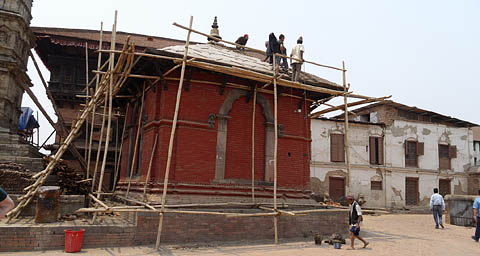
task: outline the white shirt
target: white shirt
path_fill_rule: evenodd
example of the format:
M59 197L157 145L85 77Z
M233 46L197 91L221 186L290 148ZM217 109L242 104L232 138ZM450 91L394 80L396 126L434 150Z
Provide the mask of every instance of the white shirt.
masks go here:
M442 206L442 211L446 210L445 209L445 205L443 197L439 193L435 193L431 196L430 203L430 209L432 209L434 205L438 205Z
M358 202L354 201L355 202L351 205L350 206L350 216L352 216L353 210L353 204L355 204L355 208L357 212L358 217L359 216L362 216L362 211L360 205L359 206ZM358 224L360 224L359 222Z
M292 57L297 59L301 59L301 55L300 52L304 52L304 48L303 44L297 44L292 48L291 53ZM293 59L292 58L292 63L300 63L300 61Z

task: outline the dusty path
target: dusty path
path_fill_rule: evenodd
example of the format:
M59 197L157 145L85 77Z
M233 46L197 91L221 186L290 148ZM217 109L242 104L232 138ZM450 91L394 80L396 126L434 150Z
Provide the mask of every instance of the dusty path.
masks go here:
M470 237L475 232L473 228L445 225L445 229L434 229L433 218L429 215L385 215L381 216L366 216L364 225L362 227L362 234L370 243L369 248L352 251L346 250L347 246L343 245L339 251L328 245L315 246L313 242L305 242L283 243L276 246L271 244L255 245L240 245L198 248L178 248L171 246L165 247L159 251L155 251L150 247L107 248L91 249L85 249L78 255L161 255L184 256L202 255L215 256L260 255L264 256L321 255L403 255L407 256L428 255L450 255L455 256L480 255L480 244L474 242ZM5 253L5 255L73 255L58 251L46 251ZM361 241L356 245L361 248Z

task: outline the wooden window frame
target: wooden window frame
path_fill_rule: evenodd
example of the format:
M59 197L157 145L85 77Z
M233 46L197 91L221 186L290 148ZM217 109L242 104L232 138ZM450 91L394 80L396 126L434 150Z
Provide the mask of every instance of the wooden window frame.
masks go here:
M330 161L333 162L345 162L345 149L344 134L330 134Z
M457 150L456 146L448 144L438 144L438 148L439 166L439 170L451 170L451 159L457 157ZM442 157L440 153L440 147L447 147L447 157ZM447 162L447 164L444 163Z
M383 141L383 137L374 136L370 136L369 139L369 150L370 164L375 165L383 165L384 163L384 152Z
M438 183L439 193L443 196L444 196L448 194L451 194L451 179L439 179L439 185ZM448 191L445 191L447 192L441 190L441 188L440 183L443 182L447 182L448 184Z
M414 167L418 168L419 166L419 157L420 155L424 155L424 144L425 143L411 140L406 140L404 144L405 156L405 167ZM412 154L416 155L415 156L415 164L410 164L408 160L410 160L406 157ZM415 152L410 152L410 150L408 146L409 143L415 143Z

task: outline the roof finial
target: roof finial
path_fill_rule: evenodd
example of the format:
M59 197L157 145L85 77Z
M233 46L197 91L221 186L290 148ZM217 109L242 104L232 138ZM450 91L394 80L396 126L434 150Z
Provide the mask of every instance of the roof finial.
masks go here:
M212 27L210 34L210 36L220 39L222 39L219 34L218 26L217 21L217 16L215 16L213 23L211 27ZM214 39L208 38L208 41L212 41Z

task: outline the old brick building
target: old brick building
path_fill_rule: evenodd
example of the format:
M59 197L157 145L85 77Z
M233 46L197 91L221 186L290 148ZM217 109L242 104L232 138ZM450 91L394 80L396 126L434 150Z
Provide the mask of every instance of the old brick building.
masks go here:
M253 87L258 88L255 118L255 176L257 197L271 197L273 188L273 144L274 140L273 97L273 86L262 83L253 78L238 76L220 69L189 66L186 71L186 83L182 97L170 175L171 193L183 198L198 195L214 195L218 197L250 197L251 171ZM122 114L129 105L126 117L126 129L123 141L119 190L125 190L132 170L131 192L143 190L155 137L158 133L158 146L153 155L152 174L149 183L149 191L151 195L161 191L160 183L164 176L168 144L180 71L175 71L164 78L162 74L177 64L171 60L144 57L139 59L131 73L163 77L157 83L147 80L130 78L120 95L125 96L117 98L114 104ZM89 70L96 69L96 54L93 50L98 49L98 31L54 28L33 28L37 39L37 52L51 72L49 86L55 100L64 114L67 124L74 119L84 99L75 96L84 93L85 83L85 41L89 47ZM286 198L309 198L310 156L310 120L308 116L312 101L325 98L328 94L307 91L280 86L278 106L279 139L278 150L278 181L280 197ZM250 70L266 75L271 74L271 65L261 61L265 56L253 52L241 51L221 45L192 43L189 55L213 65ZM161 56L180 57L183 53L183 42L165 38L123 33L117 33L118 49L129 34L136 45L136 51L144 51ZM305 84L339 91L344 89L335 84L310 74L303 73L302 80ZM109 157L107 178L112 184L114 155L112 151ZM136 134L140 115L140 134L136 157L134 160ZM82 153L86 140L81 134L75 143ZM140 110L143 86L147 87L143 110ZM122 134L122 119L119 129L115 128L113 138ZM104 50L110 45L107 32L104 37ZM113 140L111 151L121 144L120 140L116 146ZM97 133L101 124L96 122ZM71 155L64 155L68 159L74 159Z

